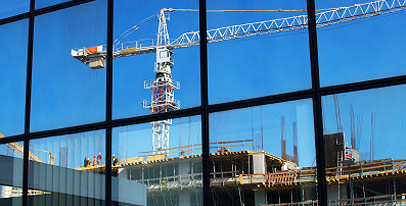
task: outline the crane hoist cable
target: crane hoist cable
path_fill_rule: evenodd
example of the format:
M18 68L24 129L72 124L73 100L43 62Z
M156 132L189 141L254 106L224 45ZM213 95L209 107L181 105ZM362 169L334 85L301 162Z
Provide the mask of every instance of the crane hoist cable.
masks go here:
M258 10L252 9L254 10L205 10L208 12L293 12L300 11L307 12L307 10L305 9L272 9ZM197 9L172 9L175 11L200 11ZM324 9L318 9L315 11L323 11L337 9L341 9L339 8L326 8Z
M154 14L142 20L142 21L128 29L117 37L113 43L114 45L118 45L121 41L123 39L132 33L137 30L144 24L147 22L148 22L155 18L160 13L158 12Z

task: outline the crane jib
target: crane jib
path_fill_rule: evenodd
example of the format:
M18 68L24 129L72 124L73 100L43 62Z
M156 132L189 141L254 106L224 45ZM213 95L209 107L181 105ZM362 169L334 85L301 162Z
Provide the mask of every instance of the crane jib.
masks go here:
M307 16L303 15L290 17L249 23L234 25L213 29L207 30L207 42L212 43L255 36L262 35L266 35L279 32L284 32L307 28ZM358 4L348 7L342 7L321 12L316 14L316 23L318 28L359 19L371 17L405 10L406 0L401 1L395 0L381 0L362 4ZM104 46L96 46L96 47L84 48L71 51L71 55L78 60L94 69L105 68L106 51ZM172 42L168 43L167 28L161 26L160 30L163 37L157 39L161 42L166 42L164 46L171 50L174 49L195 46L200 44L200 31L184 33ZM123 43L115 46L113 58L125 57L156 52L158 45L153 45L153 41L146 45L143 41L142 45L136 41L135 46L127 46ZM166 23L167 18L162 13L160 18L164 21L166 27ZM175 11L177 10L163 9L161 11Z

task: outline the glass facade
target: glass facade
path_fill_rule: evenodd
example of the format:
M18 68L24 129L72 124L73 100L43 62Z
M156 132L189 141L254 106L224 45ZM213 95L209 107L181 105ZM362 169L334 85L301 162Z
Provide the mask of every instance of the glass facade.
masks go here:
M112 194L113 202L155 206L166 205L186 205L203 206L202 177L202 162L201 123L200 116L190 116L176 119L162 120L172 122L169 132L169 148L159 151L153 146L160 142L150 124L146 123L114 128L113 131L113 153L112 157L113 165Z
M403 141L404 110L401 105L404 101L400 93L406 89L404 85L325 96L323 100L323 108L325 115L324 133L325 139L326 167L327 179L331 184L328 189L328 199L333 204L362 204L366 200L375 198L375 193L381 193L380 197L375 200L375 204L388 203L400 198L399 194L405 193L403 186L405 180L402 176L404 165L404 156L402 149L405 145ZM345 175L351 178L344 179ZM375 178L379 175L383 178ZM339 180L342 184L336 184Z
M46 14L35 17L34 40L33 68L31 131L45 130L96 122L103 121L105 117L105 72L101 70L91 71L87 66L71 56L76 52L86 47L88 51L102 42L106 41L106 6L106 0L99 0L93 2ZM87 21L76 21L79 17L86 12ZM66 35L69 38L62 38Z
M308 33L305 20L302 16L306 14L306 0L297 0L286 2L270 2L258 0L249 3L218 1L207 0L207 21L208 47L209 103L214 104L259 97L309 89L311 88L311 76L309 52ZM285 11L278 12L278 8Z
M406 1L393 0L321 1L317 0L271 1L186 1L80 0L68 1L20 0L2 3L0 11L0 179L0 205L24 206L35 205L199 206L204 205L224 206L263 205L403 205L406 197L406 173L403 149L404 125L403 93L406 86L405 63L402 53L406 44L403 38Z
M310 99L298 101L264 105L260 106L214 113L210 114L210 183L213 205L227 205L235 200L237 205L244 203L248 205L273 204L288 203L294 202L300 204L317 202L316 183L316 173L313 118L312 103ZM291 184L296 182L302 183L297 187L282 188L286 184ZM239 188L233 186L237 180Z
M401 1L382 1L372 2L368 0L362 0L356 1L356 4L349 2L344 4L343 2L331 0L324 0L322 1L316 0L316 9L344 7L334 13L321 10L317 12L321 22L329 19L336 22L335 25L318 27L318 35L320 74L320 82L322 86L326 86L370 80L401 75L405 75L405 71L401 68L405 68L406 62L401 58L399 58L399 51L404 50L405 46L401 33L406 30L406 25L401 21L406 17L406 13L401 11L405 3Z
M21 205L22 203L23 189L22 191L23 182L22 184L23 164L23 152L24 144L21 142L9 142L11 143L4 144L0 146L1 150L0 152L1 158L1 182L0 186L1 190L0 197L0 201L2 205L7 205L14 206Z
M150 47L167 42L176 45L197 43L200 39L196 38L187 39L190 35L185 38L185 33L199 31L198 1L192 1L184 0L175 2L164 0L149 2L140 2L129 0L117 0L114 7L114 38L113 50L116 57L113 61L113 108L113 119L145 115L158 112L153 107L163 100L173 103L173 109L182 109L200 106L200 61L198 45L188 46L170 50L170 53L163 50L158 53ZM159 25L168 30L160 33ZM194 11L182 11L193 7ZM158 35L162 42L158 43ZM119 58L129 56L132 58ZM166 93L171 96L167 98Z
M29 165L30 173L28 183L29 187L36 193L31 193L28 205L91 205L100 206L105 205L105 138L105 132L102 130L94 131L46 138L30 141L30 160Z
M28 24L28 20L23 20L3 25L0 26L0 34L1 38L0 43L3 49L0 52L0 68L2 68L0 72L1 79L0 84L0 92L3 96L1 99L2 105L0 109L0 116L2 116L0 123L0 132L5 136L10 136L24 133L24 122L26 79L27 52ZM8 43L13 41L13 44Z
M58 4L70 1L76 1L74 0L55 0L51 1L41 0L36 0L35 3L35 7L36 9L40 9L48 6L52 6Z
M0 9L0 18L5 18L20 14L26 12L28 12L30 8L30 0L5 0L3 1L2 2L2 6Z

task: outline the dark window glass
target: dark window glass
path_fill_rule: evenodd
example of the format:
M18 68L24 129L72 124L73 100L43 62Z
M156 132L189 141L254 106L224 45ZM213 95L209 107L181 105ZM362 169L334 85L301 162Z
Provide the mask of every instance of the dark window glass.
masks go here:
M404 124L406 111L403 106L404 102L403 94L406 88L403 84L402 86L398 86L327 96L323 98L324 130L326 167L328 187L328 198L331 205L343 204L348 205L363 204L367 205L390 204L399 204L403 199L405 179L404 175L405 171L404 134L405 128Z
M113 203L123 204L157 206L166 205L185 205L196 206L203 205L202 180L202 163L201 122L199 116L193 116L181 118L128 126L113 129L113 155L112 160L113 164L112 195Z
M0 205L11 206L18 206L22 205L22 198L23 164L23 150L24 152L23 142L13 142L9 143L0 145ZM29 191L32 192L32 190Z
M104 57L99 52L106 49L103 44L106 40L106 0L99 0L93 2L47 14L36 17L35 24L34 46L32 100L32 112L31 125L32 131L57 128L105 120L105 70L93 70L83 63L92 64L104 64ZM97 60L89 63L89 59L96 59Z
M35 6L37 10L38 9L50 6L57 4L67 2L71 0L51 0L53 1L45 0L36 0L35 2ZM74 0L73 0L71 1L76 1Z
M27 57L28 25L28 20L23 20L0 26L0 74L0 93L1 95L0 100L1 104L0 111L0 131L3 135L8 136L24 133L25 101L26 79Z
M199 31L198 1L179 1L175 2L167 0L151 1L116 0L114 10L114 40L113 111L113 118L122 118L169 111L200 106L200 75L199 36L197 31Z
M28 12L30 8L30 0L2 0L0 10L0 19L5 18L16 15L26 12Z
M249 3L225 1L216 1L208 0L207 6L209 10L207 14L209 43L208 47L209 89L209 103L213 104L258 97L308 89L311 87L308 34L307 29L306 4L305 0L285 1L265 1L257 0Z
M105 131L96 131L60 136L30 141L30 162L29 186L34 193L30 194L29 205L47 206L66 205L79 205L100 206L105 205Z
M374 1L368 0L346 1L325 0L321 1L316 1L316 9L321 9L332 8L327 10L318 10L316 17L318 21L318 44L321 86L325 86L369 80L406 74L404 68L406 65L406 60L402 57L402 53L406 48L404 41L404 32L406 29L406 24L404 20L406 15L404 11L405 1L390 0Z
M249 205L286 204L294 203L294 205L311 204L317 204L316 179L316 169L312 104L311 100L303 100L290 102L247 108L210 114L210 186L212 205Z

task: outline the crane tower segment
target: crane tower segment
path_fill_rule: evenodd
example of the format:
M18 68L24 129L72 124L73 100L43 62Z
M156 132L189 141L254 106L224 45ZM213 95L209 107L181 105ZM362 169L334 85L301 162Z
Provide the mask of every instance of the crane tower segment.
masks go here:
M144 81L144 89L151 89L152 91L151 99L142 101L144 108L150 109L153 114L167 112L179 109L180 105L179 101L175 100L174 95L174 91L180 89L180 82L173 82L171 71L174 65L174 61L172 57L172 52L167 47L170 43L169 35L166 22L169 18L168 12L173 11L170 9L161 9L159 16L159 21L156 50L156 61L154 66L155 78L153 81ZM173 120L169 119L167 120L155 121L151 122L152 126L152 144L154 154L164 154L168 155L169 143L169 130Z

